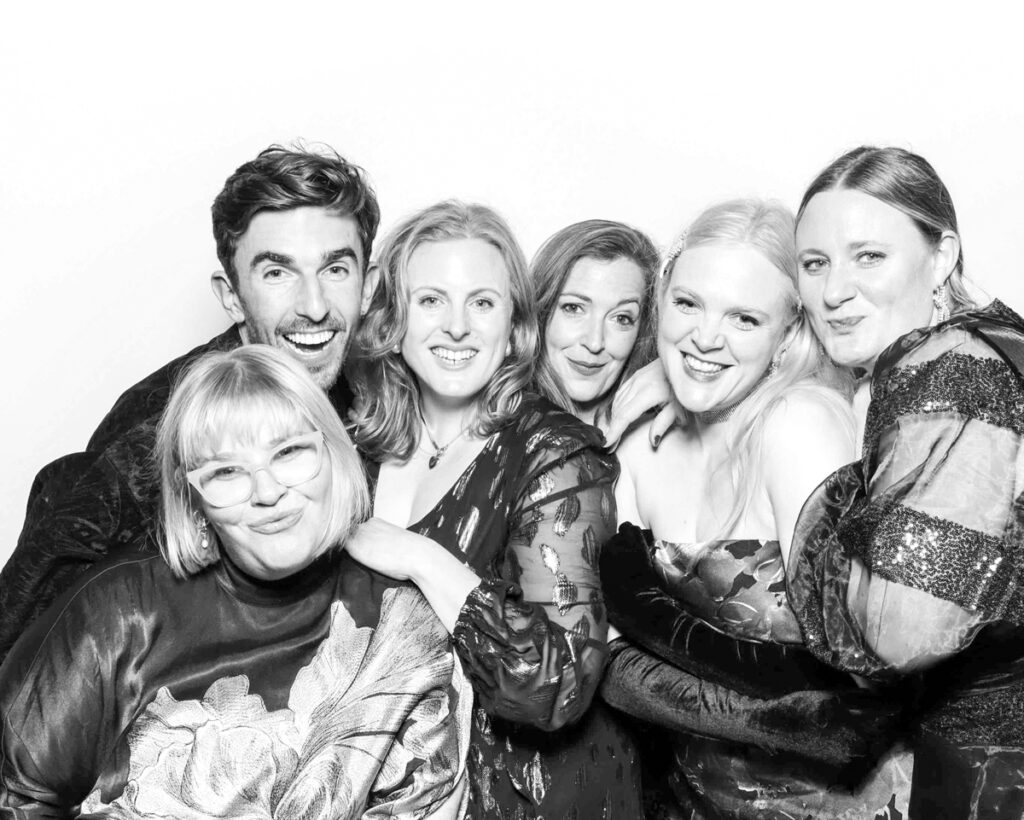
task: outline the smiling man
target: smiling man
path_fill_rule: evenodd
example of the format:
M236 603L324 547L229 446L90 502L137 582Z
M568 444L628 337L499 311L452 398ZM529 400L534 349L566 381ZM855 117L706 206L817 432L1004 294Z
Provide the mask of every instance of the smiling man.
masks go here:
M262 342L282 349L306 366L341 415L347 413L352 395L341 371L352 338L375 284L366 270L380 217L376 197L363 172L330 149L307 151L272 146L236 170L228 179L212 207L214 237L222 269L212 276L213 291L233 323L230 329L152 373L121 396L93 434L85 451L64 456L40 470L31 489L26 520L14 554L0 575L0 661L20 632L87 568L114 550L155 548L152 533L159 493L150 465L156 426L180 370L202 353Z

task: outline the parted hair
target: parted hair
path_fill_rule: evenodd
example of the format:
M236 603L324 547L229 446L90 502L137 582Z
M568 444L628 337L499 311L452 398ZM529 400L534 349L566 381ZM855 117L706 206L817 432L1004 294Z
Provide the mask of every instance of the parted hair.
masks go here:
M506 221L488 206L449 200L428 207L401 220L382 242L377 260L378 280L367 312L356 335L356 352L352 373L357 399L353 415L354 437L362 452L374 459L408 459L418 445L421 433L421 401L417 379L398 351L408 328L409 304L408 266L415 249L426 243L479 238L498 250L508 271L512 306L510 351L478 398L478 417L474 433L486 436L508 423L521 402L522 393L531 383L538 345L538 333L533 290L522 251Z
M248 229L253 218L262 211L284 211L302 207L320 207L355 219L362 247L364 268L368 265L380 218L380 212L375 193L362 169L346 160L328 146L319 145L315 151L302 147L290 148L272 145L238 168L227 180L212 206L213 231L219 260L233 285L238 282L233 258L240 238Z
M767 421L775 409L797 391L813 394L833 408L840 417L846 419L852 437L853 421L850 405L851 384L848 376L833 365L821 349L802 310L797 289L797 258L795 244L795 220L790 210L778 201L748 198L727 201L708 208L688 227L669 255L662 276L659 307L662 303L678 258L693 248L718 244L748 247L760 252L781 275L777 279L783 289L787 325L795 323L796 327L787 346L775 353L776 371L764 377L740 403L731 419L732 436L727 444L727 454L722 466L729 468L734 502L719 535L726 538L750 504L760 486L762 445Z
M305 368L286 354L268 345L250 344L228 351L211 352L197 359L182 372L159 423L155 453L161 482L161 552L176 576L187 577L220 560L222 548L211 525L208 531L209 547L201 547L202 499L186 480L186 473L206 462L226 435L247 442L258 442L261 429L273 429L296 434L319 429L323 434L327 452L322 469L331 469L330 514L317 553L342 545L353 527L369 515L369 498L363 466L342 422L323 390L316 385Z
M531 265L531 275L537 296L538 325L543 338L572 269L578 261L589 258L608 262L622 258L630 260L639 267L644 277L644 289L637 327L636 341L619 377L609 391L597 402L595 420L599 421L608 416L617 387L636 370L652 361L656 354L654 339L654 307L657 277L660 260L657 248L643 232L619 222L593 219L575 223L560 230L547 239L535 255ZM554 371L542 343L535 378L535 390L567 411L579 415L580 409L566 392L562 383Z
M959 235L958 220L950 193L930 163L918 154L898 147L860 146L842 155L827 166L812 182L803 196L797 215L798 222L812 198L819 193L839 189L856 190L878 199L908 216L931 246L937 245L946 230ZM947 282L951 312L973 309L977 305L964 284L964 260L962 246L955 267Z

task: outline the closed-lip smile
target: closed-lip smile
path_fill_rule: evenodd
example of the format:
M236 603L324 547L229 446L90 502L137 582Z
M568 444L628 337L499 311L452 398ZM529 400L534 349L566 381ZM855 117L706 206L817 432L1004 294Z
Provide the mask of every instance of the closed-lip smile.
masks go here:
M827 325L834 331L841 332L853 329L859 322L863 320L864 316L855 316L851 317L834 318L826 320Z
M298 522L302 516L303 511L299 509L287 513L271 516L249 525L249 529L258 533L267 535L278 533L290 528Z
M602 362L597 363L578 360L566 356L566 360L572 368L581 374L586 376L593 375L604 367L606 363Z

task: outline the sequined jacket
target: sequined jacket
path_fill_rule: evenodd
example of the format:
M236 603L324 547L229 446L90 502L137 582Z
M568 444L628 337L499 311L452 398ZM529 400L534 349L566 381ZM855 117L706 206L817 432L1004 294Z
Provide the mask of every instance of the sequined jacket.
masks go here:
M906 334L881 355L874 371L861 460L836 472L812 495L802 511L794 537L787 580L791 601L811 650L832 666L879 680L920 677L916 722L920 725L910 809L912 817L944 818L1024 816L1024 446L1024 320L997 301L989 307L959 315L944 324Z
M0 575L0 662L22 631L88 568L110 553L156 550L155 529L159 491L152 459L157 424L180 370L204 352L234 349L242 344L237 325L162 367L123 393L100 424L83 452L68 454L45 466L36 477L31 488L24 525L12 555ZM339 413L346 413L352 398L347 384L341 378L329 394Z

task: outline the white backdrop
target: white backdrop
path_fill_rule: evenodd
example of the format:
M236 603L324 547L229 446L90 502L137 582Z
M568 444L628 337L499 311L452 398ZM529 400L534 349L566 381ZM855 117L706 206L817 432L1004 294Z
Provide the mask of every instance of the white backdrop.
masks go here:
M776 196L794 207L804 186L834 156L862 142L902 145L929 157L953 193L960 217L968 271L984 289L1024 311L1024 282L1017 257L1024 221L1024 72L1017 25L974 2L944 10L934 3L728 3L668 11L669 3L373 4L229 3L209 1L202 5L82 3L6 12L0 58L0 230L4 259L1 289L3 469L0 473L0 560L6 560L17 538L32 477L44 463L83 444L123 388L227 326L207 284L216 262L208 209L228 173L272 142L325 141L369 170L382 204L384 229L413 208L450 196L487 202L507 215L529 255L551 231L588 216L620 219L647 230L662 247L707 203L736 195Z

